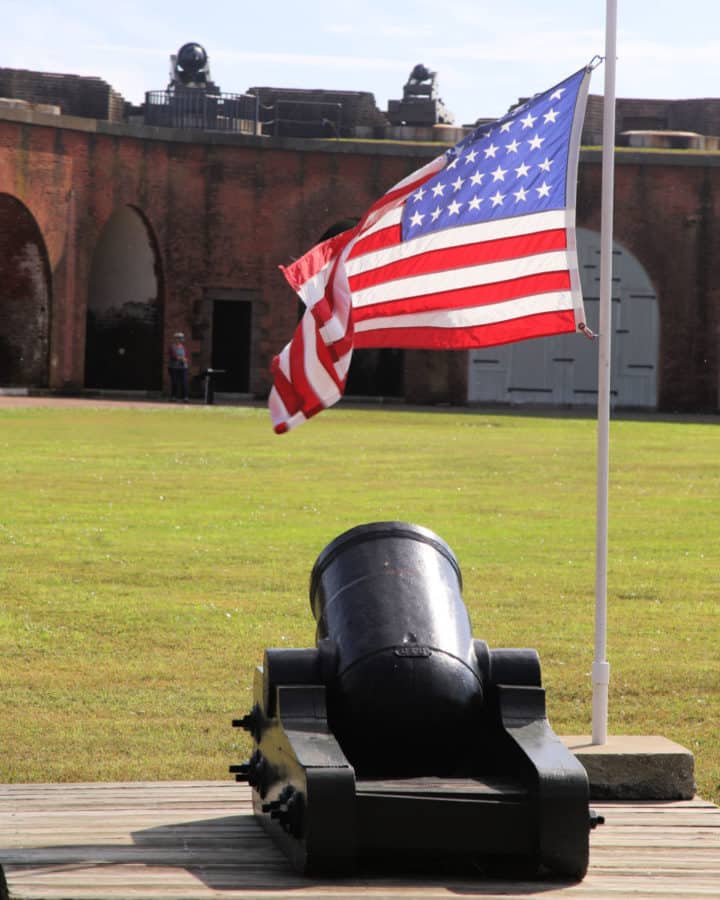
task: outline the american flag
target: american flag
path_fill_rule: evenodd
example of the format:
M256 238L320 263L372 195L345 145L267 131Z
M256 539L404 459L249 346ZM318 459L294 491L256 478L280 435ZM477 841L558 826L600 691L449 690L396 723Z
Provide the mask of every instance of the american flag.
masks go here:
M281 434L339 400L344 390L353 348L469 349L584 329L584 316L575 242L575 196L580 142L590 71L586 67L549 90L511 109L502 119L479 127L456 145L402 181L376 202L355 227L317 245L283 272L307 306L293 339L273 361L274 384L268 401L275 431Z

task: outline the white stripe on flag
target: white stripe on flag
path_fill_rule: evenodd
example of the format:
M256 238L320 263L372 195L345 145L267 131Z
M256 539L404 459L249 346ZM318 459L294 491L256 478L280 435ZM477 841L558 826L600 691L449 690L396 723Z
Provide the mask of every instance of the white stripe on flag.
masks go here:
M318 357L316 344L317 336L315 321L311 313L306 312L302 320L303 352L304 370L307 379L313 391L325 406L335 403L342 394Z
M565 252L553 251L536 256L466 267L462 269L437 272L385 282L363 290L356 290L353 295L353 305L356 309L382 302L388 302L483 285L521 278L525 276L549 272L567 271L567 256Z
M497 323L550 312L559 312L573 309L573 299L570 291L562 292L551 292L522 299L503 302L484 306L453 310L442 310L370 319L356 324L354 329L358 333L397 328L466 328Z
M413 239L355 256L348 260L345 267L350 277L396 261L423 254L429 250L440 250L452 247L483 243L507 238L534 234L549 230L567 228L567 216L564 210L554 210L549 212L537 213L532 215L455 228ZM399 224L402 216L402 210L393 210L383 222L382 227ZM366 237L367 232L363 234L356 244Z

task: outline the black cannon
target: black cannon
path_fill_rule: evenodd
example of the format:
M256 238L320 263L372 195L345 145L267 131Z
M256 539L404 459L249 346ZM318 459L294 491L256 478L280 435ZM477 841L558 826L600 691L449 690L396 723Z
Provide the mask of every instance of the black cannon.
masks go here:
M310 600L317 627L315 649L266 649L262 668L256 668L254 705L247 715L232 723L251 733L255 746L249 761L229 769L252 786L254 813L301 873L319 874L348 872L362 863L468 863L483 871L531 876L546 870L578 880L587 871L589 832L600 820L589 808L587 772L552 731L547 721L538 654L530 649L489 649L485 641L475 640L461 594L461 572L455 556L444 541L425 528L399 521L361 525L339 536L319 555L311 575Z

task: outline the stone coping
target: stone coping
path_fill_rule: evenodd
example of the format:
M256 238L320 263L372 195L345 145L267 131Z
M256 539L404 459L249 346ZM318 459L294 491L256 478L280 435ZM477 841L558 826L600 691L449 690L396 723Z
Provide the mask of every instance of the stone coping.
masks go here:
M591 800L662 800L667 801L691 799L695 794L693 754L681 745L661 736L618 735L608 736L606 744L593 744L590 736L561 736L561 740L583 765L589 775Z

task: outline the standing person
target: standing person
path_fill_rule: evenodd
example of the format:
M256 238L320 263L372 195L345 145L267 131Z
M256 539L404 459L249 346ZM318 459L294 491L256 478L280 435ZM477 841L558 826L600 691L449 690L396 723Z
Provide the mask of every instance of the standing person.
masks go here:
M183 332L176 332L169 349L168 369L171 383L171 397L172 401L181 400L188 403L189 398L188 365L188 359Z

